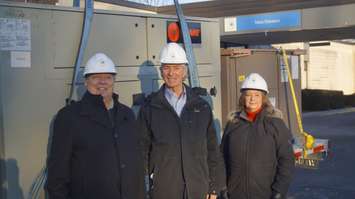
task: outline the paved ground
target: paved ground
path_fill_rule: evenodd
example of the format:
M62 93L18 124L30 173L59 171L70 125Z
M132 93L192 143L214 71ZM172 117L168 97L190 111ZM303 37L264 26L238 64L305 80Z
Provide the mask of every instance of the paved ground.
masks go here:
M321 162L320 168L316 170L296 169L295 177L289 191L289 195L288 199L355 199L355 108L350 109L346 109L330 111L305 113L303 116L304 127L306 131L318 138L331 139L331 153L328 160Z

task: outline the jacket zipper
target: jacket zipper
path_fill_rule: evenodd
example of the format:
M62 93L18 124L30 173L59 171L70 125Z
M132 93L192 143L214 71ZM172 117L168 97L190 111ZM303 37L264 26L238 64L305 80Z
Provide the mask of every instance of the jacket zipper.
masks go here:
M172 107L169 106L168 109L173 115L175 118L178 124L179 132L179 139L180 151L181 169L182 175L184 183L184 191L183 195L185 196L185 192L188 199L188 188L186 179L184 171L184 166L183 151L182 134L181 124L181 120L180 118ZM185 111L187 103L186 103L180 115L181 117Z
M185 192L187 197L187 199L189 194L188 187L184 171L184 167L183 152L182 134L181 123L182 122L180 118L186 110L186 108L191 102L186 101L186 102L181 112L180 117L177 114L174 109L170 106L165 106L173 115L178 123L179 132L180 144L180 151L181 167L182 175L184 182L184 191L183 195L185 196Z
M181 120L180 118L175 111L175 110L172 111L175 113L173 113L179 125L178 124L179 128L180 148L180 155L181 163L182 175L184 182L184 191L183 196L185 199L185 193L187 198L188 198L188 188L186 179L184 169L183 149L183 145L182 132ZM186 105L187 105L186 102L180 115L181 117L185 111Z

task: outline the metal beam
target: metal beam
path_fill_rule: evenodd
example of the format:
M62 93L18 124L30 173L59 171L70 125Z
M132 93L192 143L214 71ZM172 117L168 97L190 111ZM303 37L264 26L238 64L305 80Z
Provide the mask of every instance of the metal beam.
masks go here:
M319 7L339 5L355 3L355 0L336 0L338 1L330 0L297 0L299 1L291 0L275 0L271 1L255 0L216 0L210 1L186 4L182 5L182 10L183 8L185 16L194 16L215 18L219 17L243 15L260 13L271 12L286 10L290 10ZM163 14L175 14L175 6L164 6L162 7L158 7L157 12Z
M226 42L253 45L269 44L278 43L301 42L313 41L330 40L337 40L349 38L354 38L355 26L350 27L339 28L325 29L309 30L291 31L284 31L261 33L253 33L237 35L238 34L232 35L227 35L221 36L221 42Z
M125 0L96 0L94 1L101 2L115 5L122 6L132 8L145 10L155 12L157 11L157 7L147 5L139 3L129 1ZM175 10L175 7L174 8Z
M264 29L232 31L225 32L224 25L224 18L221 18L221 41L223 42L256 45L278 43L299 42L309 41L332 40L349 39L355 37L354 33L355 31L355 14L353 11L355 8L355 4L323 7L304 9L300 10L302 24L298 27L290 28L275 30L277 29ZM331 15L329 13L338 13Z

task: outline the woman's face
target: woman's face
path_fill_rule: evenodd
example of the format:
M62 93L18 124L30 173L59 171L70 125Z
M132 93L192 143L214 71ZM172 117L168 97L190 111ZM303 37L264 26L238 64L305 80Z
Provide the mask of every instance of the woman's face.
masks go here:
M247 112L254 112L258 110L262 107L263 96L263 92L258 90L245 90L245 108Z

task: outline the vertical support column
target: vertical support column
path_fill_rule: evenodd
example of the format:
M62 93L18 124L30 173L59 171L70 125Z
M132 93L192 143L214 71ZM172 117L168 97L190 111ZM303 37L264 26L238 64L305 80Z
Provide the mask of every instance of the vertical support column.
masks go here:
M4 132L3 119L4 119L3 112L3 89L2 85L4 85L3 82L1 82L2 79L4 79L2 76L2 69L0 68L0 198L6 198L6 194L4 185L6 180L6 176L5 163L6 159L5 154ZM4 57L0 55L0 60Z
M304 49L306 50L306 54L304 56L304 70L306 74L306 79L305 77L306 81L305 80L306 85L305 88L308 89L309 87L309 64L310 50L310 46L309 42L304 42Z

